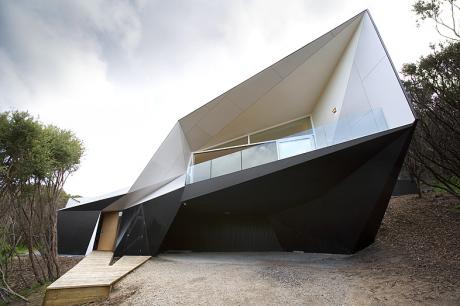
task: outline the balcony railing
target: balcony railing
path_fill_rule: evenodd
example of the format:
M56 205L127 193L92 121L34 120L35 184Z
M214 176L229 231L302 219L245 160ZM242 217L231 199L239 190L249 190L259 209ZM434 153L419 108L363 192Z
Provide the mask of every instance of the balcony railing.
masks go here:
M190 166L188 169L186 183L188 184L212 178L246 169L315 150L354 139L362 137L386 130L388 127L383 113L381 109L374 109L359 115L349 116L330 123L329 124L311 129L298 134L276 140L240 146L240 150L226 155ZM225 148L218 150L225 150Z

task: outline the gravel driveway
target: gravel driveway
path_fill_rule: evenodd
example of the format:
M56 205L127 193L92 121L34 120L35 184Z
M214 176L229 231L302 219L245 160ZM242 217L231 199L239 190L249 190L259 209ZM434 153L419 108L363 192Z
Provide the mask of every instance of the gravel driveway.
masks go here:
M152 259L116 284L110 298L102 305L277 305L283 304L296 305L396 305L423 304L460 305L460 260L459 247L460 213L452 210L454 199L434 197L422 200L412 197L400 197L392 200L376 242L365 250L353 255L306 254L302 253L193 253L163 254Z

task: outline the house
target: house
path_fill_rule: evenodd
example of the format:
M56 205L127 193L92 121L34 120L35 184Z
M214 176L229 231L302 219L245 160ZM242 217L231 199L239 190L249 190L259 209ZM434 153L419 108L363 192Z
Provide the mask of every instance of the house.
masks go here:
M368 11L364 11L199 108L178 121L131 187L118 193L68 206L58 212L58 252L65 254L84 254L94 249L115 251L115 255L155 254L165 251L290 251L352 253L362 249L373 242L384 215L415 127L416 121L397 73Z

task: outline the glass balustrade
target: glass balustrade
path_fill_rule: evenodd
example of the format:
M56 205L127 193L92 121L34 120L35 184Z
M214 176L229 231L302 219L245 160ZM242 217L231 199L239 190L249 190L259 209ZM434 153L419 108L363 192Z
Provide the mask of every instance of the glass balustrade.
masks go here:
M251 144L241 150L213 159L193 165L188 168L187 179L186 183L188 184L246 169L271 162L301 154L354 139L362 137L383 131L388 128L384 115L381 109L374 109L359 115L347 116L331 123L301 132L291 136L271 141L264 142L257 144Z

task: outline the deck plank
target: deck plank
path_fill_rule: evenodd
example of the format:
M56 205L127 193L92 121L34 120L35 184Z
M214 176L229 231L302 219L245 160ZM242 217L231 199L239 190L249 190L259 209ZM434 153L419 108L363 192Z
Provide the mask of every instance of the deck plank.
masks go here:
M85 257L76 265L52 284L48 286L45 298L44 305L60 305L61 300L63 305L70 301L65 299L65 296L78 294L80 288L82 301L86 299L91 299L100 292L102 298L106 297L105 293L110 291L111 286L117 281L148 260L151 256L124 256L112 265L110 265L113 257L113 252L107 251L94 251ZM68 290L75 289L72 291Z

